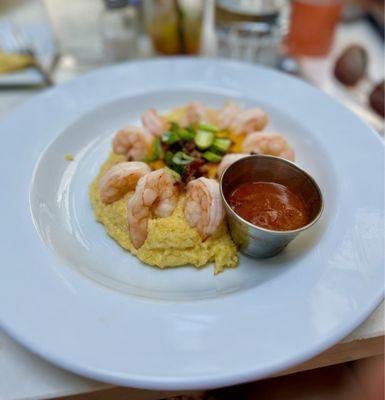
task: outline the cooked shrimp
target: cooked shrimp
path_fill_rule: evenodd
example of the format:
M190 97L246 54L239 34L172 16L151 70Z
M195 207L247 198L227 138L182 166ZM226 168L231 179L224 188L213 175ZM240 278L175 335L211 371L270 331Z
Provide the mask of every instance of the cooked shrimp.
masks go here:
M241 112L241 110L238 104L232 101L226 101L221 109L218 110L217 117L217 123L220 127L225 128L226 128L230 127L232 123L235 119L237 115Z
M134 162L121 162L111 167L99 180L99 189L100 197L103 203L108 204L112 203L122 198L128 192L135 189L137 183L140 178L151 171L150 167L146 163L133 161Z
M220 178L223 173L227 167L234 163L236 161L245 157L249 156L251 154L241 153L232 153L225 155L222 159L222 160L218 166L217 171L217 176Z
M260 154L267 154L276 156L284 158L293 162L295 158L295 153L291 147L283 136L277 133L264 133L256 132L248 135L245 139L243 143L243 150L246 152L254 152Z
M168 128L168 124L164 117L158 114L158 112L153 108L147 110L143 115L142 113L141 120L143 125L150 134L156 137L161 137L163 133L167 131Z
M197 123L205 121L208 114L208 109L206 105L202 103L197 101L193 101L186 106L185 112L181 118L180 118L179 122L181 126L188 126L188 125Z
M125 155L127 160L131 160L138 161L143 159L148 154L151 142L152 142L152 137L141 128L133 126L130 126L126 128L119 131L115 136L112 142L112 148L115 153Z
M220 127L230 129L236 134L248 134L252 132L262 130L266 125L268 121L268 116L263 110L256 108L241 110L238 104L232 101L227 101L217 114L217 122Z
M266 113L262 110L258 108L254 108L250 109L244 110L237 114L233 120L230 125L230 129L237 135L242 134L249 134L249 133L262 130L268 123L268 117Z
M187 196L184 210L184 214L187 222L191 227L195 227L203 240L206 239L217 231L224 218L224 210L219 188L219 183L215 180L202 177L200 178L189 182L186 188L187 192Z
M176 180L170 172L166 169L162 168L145 175L138 181L134 195L127 201L127 212L129 229L131 240L135 248L141 247L147 238L148 221L152 216L159 217L166 217L171 215L177 205L179 192Z

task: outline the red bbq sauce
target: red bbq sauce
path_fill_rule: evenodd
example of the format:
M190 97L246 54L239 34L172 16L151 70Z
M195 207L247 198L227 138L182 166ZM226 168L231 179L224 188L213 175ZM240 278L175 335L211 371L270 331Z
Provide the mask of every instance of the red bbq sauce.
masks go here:
M294 230L306 225L309 221L309 212L304 201L298 194L294 193L287 187L280 184L269 182L250 182L239 185L229 196L229 203L231 207L239 216L257 226L270 230L281 231Z

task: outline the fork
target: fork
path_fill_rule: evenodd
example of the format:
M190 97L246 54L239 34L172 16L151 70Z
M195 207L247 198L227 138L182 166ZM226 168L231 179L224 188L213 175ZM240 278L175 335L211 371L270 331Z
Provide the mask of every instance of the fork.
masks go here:
M48 71L46 70L38 59L35 48L34 44L29 40L25 36L20 30L13 26L2 39L3 39L0 44L0 48L5 52L11 53L22 54L31 56L33 63L31 66L40 74L44 81L44 85L50 86L54 84L54 83Z

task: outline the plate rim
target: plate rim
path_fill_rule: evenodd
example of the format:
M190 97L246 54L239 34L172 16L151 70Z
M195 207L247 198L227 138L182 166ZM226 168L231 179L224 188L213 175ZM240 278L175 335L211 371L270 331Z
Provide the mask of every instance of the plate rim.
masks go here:
M229 376L214 377L210 376L197 378L196 376L189 378L184 378L176 382L175 378L166 379L162 376L159 381L151 377L152 383L150 383L146 377L139 377L128 380L127 377L122 377L91 369L78 366L76 363L69 363L57 358L51 354L47 354L25 338L17 332L16 332L2 319L0 314L0 325L4 331L25 347L29 348L32 352L49 361L63 368L91 378L109 382L120 385L131 385L138 388L159 390L204 389L226 386L261 378L268 376L272 373L278 371L276 367L272 366L271 370L264 368L264 373L257 368L257 374L253 368L238 373L234 373ZM344 329L336 329L336 333L332 334L316 348L311 352L303 351L307 354L299 354L296 360L291 359L286 366L282 362L279 371L306 360L326 349L344 337L366 319L380 303L384 296L384 288L382 287L378 294L372 298L373 300L366 308L366 312L361 314L356 318L351 320L351 324L346 325ZM72 86L83 80L85 76L81 76L63 85L51 89L28 100L20 107L6 116L0 124L0 129L6 120L28 108L30 103L34 103L64 87L68 89ZM218 60L208 60L191 58L187 62L216 63L221 63L241 65L241 66L248 65L258 69L265 69L272 73L280 75L278 72L265 68L247 63L217 59ZM186 62L186 57L177 57L173 58L140 61L136 61L135 64L146 63L167 62L166 63L182 60ZM93 76L113 69L124 68L125 64L121 64L94 71L85 75L89 79ZM382 141L378 136L367 124L363 122L372 132L377 138L379 142L383 145ZM322 93L334 102L341 106L339 102L327 95L328 94ZM85 111L86 113L97 106L93 106L90 110ZM62 264L61 260L57 260L59 264ZM56 136L51 139L55 140Z

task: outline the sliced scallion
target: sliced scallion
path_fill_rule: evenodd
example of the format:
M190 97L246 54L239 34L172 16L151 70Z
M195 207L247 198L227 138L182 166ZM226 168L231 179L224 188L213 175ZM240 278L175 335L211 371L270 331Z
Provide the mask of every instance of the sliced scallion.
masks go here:
M199 125L199 129L205 131L216 133L220 131L220 128L218 126L211 124L202 123Z
M172 166L172 160L174 155L175 154L170 151L167 151L165 157L165 163L170 166L171 164Z
M164 167L164 169L170 173L176 180L181 180L181 175L176 171L171 168L167 167Z
M177 133L172 131L167 131L169 132L165 132L162 136L162 140L163 142L168 144L171 145L179 141L180 139Z
M215 137L213 132L198 130L198 131L194 139L196 144L199 149L204 150L208 148L212 145L213 142Z
M221 137L216 137L214 140L214 141L210 150L212 149L214 151L222 153L226 153L229 149L232 143L230 139Z
M203 153L202 156L204 158L208 161L214 163L219 163L221 161L222 157L219 155L215 153L210 151L207 151Z
M183 165L183 166L188 164L195 159L192 157L182 152L183 151L177 151L179 152L175 153L172 159L172 163L179 166Z
M179 128L177 131L178 134L181 139L185 141L188 141L193 139L195 135L194 131L191 129L189 129Z

